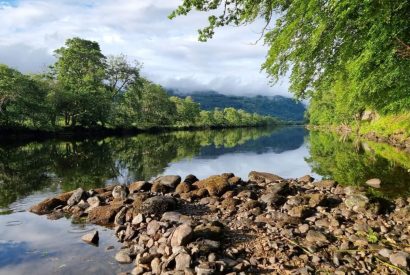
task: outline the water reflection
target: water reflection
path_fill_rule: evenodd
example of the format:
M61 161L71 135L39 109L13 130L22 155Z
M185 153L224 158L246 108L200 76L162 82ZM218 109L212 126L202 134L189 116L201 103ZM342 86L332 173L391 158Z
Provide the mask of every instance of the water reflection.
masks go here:
M306 132L303 128L282 128L280 129L236 129L215 131L175 132L156 135L144 134L126 138L108 138L101 140L72 141L66 142L51 141L40 143L31 143L21 146L4 145L0 147L0 207L6 207L18 198L23 197L36 190L49 189L68 191L78 187L95 188L104 185L108 182L128 183L136 179L149 179L165 172L168 166L178 162L200 158L205 159L215 159L222 155L244 153L260 154L267 153L280 153L290 150L294 150L302 146ZM227 162L225 168L222 164L218 171L248 171L259 167L253 167L257 164L248 161L246 169L237 169L228 165L236 161L231 159ZM205 176L218 172L214 170L207 174L201 173L197 176ZM244 159L241 157L235 162L239 163ZM273 166L269 170L275 170Z
M354 140L347 140L342 142L340 136L333 134L318 132L311 132L309 136L310 157L305 159L312 167L313 171L327 178L331 178L343 184L348 185L364 186L365 181L372 178L380 178L382 182L381 188L377 190L373 189L368 190L376 195L393 198L399 196L405 196L410 195L410 174L408 169L410 166L410 156L409 154L391 146L384 144Z

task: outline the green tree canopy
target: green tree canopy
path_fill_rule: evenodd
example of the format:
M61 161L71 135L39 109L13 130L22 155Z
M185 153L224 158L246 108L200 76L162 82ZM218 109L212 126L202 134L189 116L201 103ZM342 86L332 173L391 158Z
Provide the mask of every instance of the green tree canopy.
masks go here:
M406 0L385 1L381 0L296 0L290 1L272 0L184 0L181 5L169 16L187 15L192 9L210 13L208 26L199 31L199 41L205 41L213 36L216 28L228 25L243 25L262 19L266 24L262 31L265 43L270 47L267 56L262 67L271 77L273 83L290 71L291 91L299 98L314 98L316 107L328 93L335 95L347 95L336 98L342 102L330 103L335 110L339 110L351 119L354 113L369 107L384 112L410 110L410 48L410 2Z

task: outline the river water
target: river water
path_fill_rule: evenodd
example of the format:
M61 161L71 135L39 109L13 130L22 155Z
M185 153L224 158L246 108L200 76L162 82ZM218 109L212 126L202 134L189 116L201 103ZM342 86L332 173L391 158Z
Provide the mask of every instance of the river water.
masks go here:
M39 142L24 142L0 144L0 274L114 274L118 272L131 270L133 266L116 264L113 254L121 247L110 229L88 224L76 224L66 217L54 222L43 216L37 216L27 211L31 206L49 196L80 187L91 189L114 183L127 184L137 180L149 180L163 174L176 174L183 177L191 173L200 178L229 171L245 179L250 171L254 170L274 173L287 178L294 178L309 174L317 179L332 178L345 185L363 186L367 179L378 177L383 181L380 189L366 188L369 195L391 198L410 194L410 155L387 145L360 141L325 133L309 132L301 127L286 127L273 129L239 129L185 132L185 131L158 134L142 134L131 137L112 137L96 140L54 140ZM100 231L100 243L97 248L81 242L81 236L93 229Z

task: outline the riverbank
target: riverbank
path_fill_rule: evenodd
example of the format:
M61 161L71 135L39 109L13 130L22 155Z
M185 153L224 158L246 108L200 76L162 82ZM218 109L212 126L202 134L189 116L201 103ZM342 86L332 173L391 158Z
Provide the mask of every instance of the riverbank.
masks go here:
M409 271L410 235L410 198L401 198L391 201L366 195L365 190L344 187L331 180L314 181L309 175L296 179L285 179L269 173L251 172L247 181L228 173L199 180L193 175L188 176L181 182L180 176L162 176L151 182L139 181L126 186L117 185L88 191L79 189L50 198L31 208L32 212L55 219L68 215L74 220L102 225L114 228L113 232L124 246L114 257L119 263L129 264L131 274L141 274L145 272L183 274L238 274L242 273L311 274L319 273L344 274L351 272L389 274ZM82 240L98 245L98 232L85 235ZM368 183L377 189L379 181L373 180Z
M152 133L152 134L176 131L216 130L229 129L254 128L270 128L290 126L303 126L303 123L293 122L285 123L267 125L231 126L188 126L184 127L180 126L159 126L143 128L109 128L97 127L93 128L77 127L72 127L60 128L53 130L44 130L25 128L0 128L0 141L8 142L11 141L42 141L52 139L79 140L89 138L102 138L112 136L120 137L130 136L142 133Z

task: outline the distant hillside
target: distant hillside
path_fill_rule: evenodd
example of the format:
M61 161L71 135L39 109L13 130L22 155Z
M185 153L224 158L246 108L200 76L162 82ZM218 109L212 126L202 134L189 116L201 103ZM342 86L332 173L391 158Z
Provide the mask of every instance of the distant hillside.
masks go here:
M268 115L276 117L282 120L291 121L303 121L304 119L305 106L301 103L297 102L293 99L281 96L257 96L253 97L239 96L230 96L211 91L204 92L182 93L172 90L168 90L169 94L181 97L191 96L195 102L201 103L201 108L207 110L211 110L217 107L222 108L229 107L233 107L238 109L242 109L248 112L254 112L263 115Z

